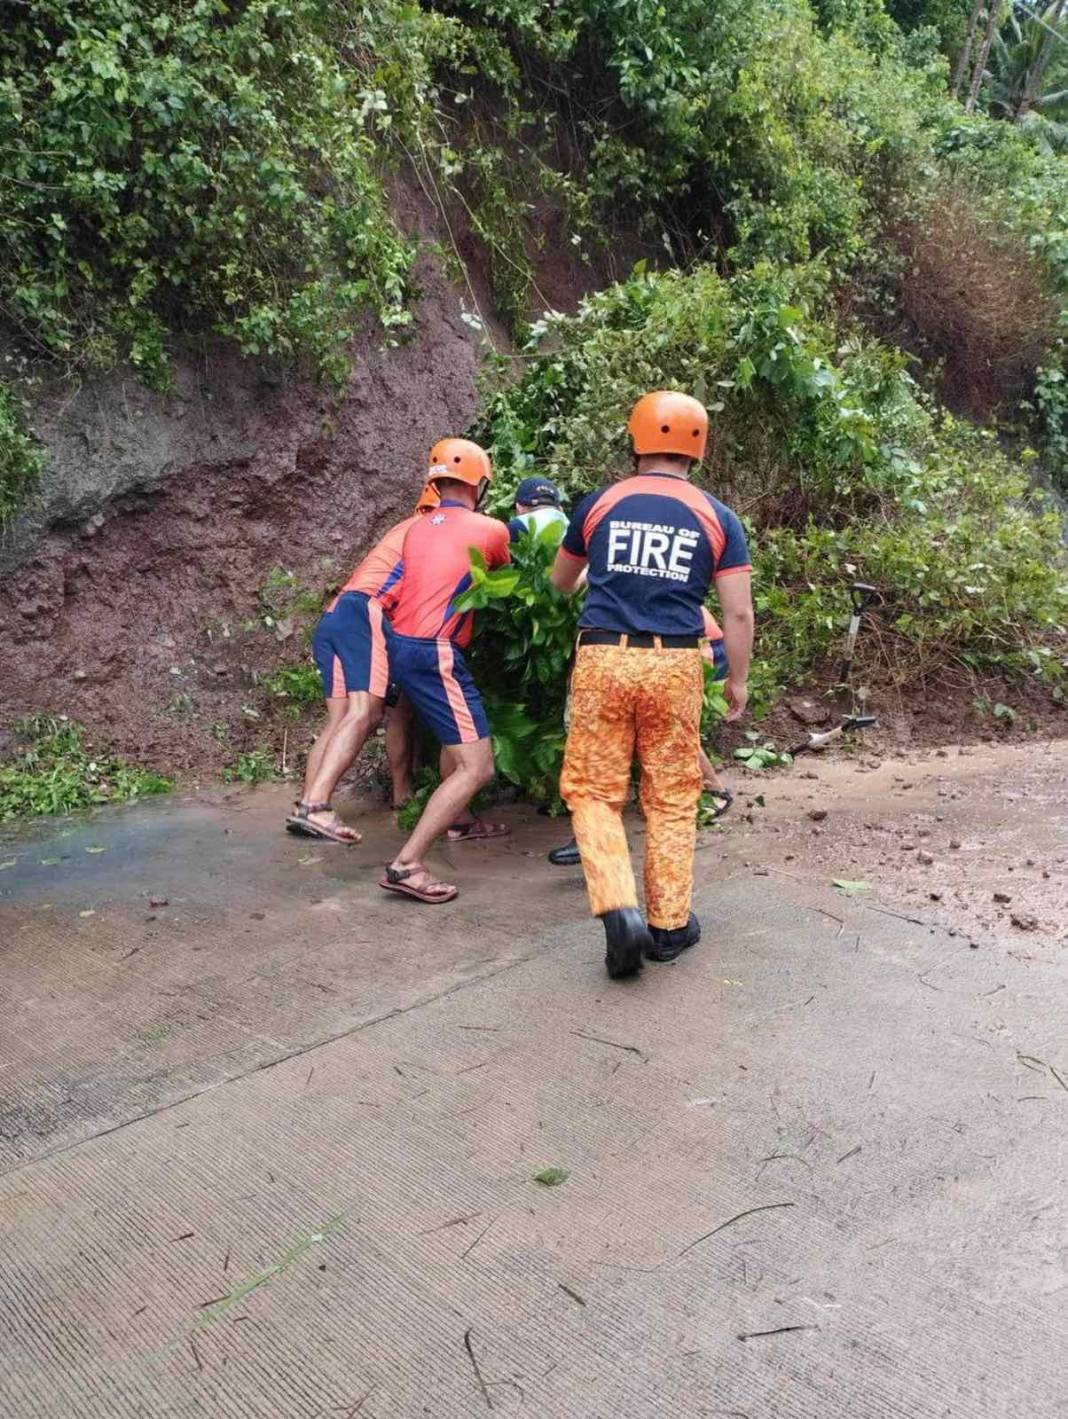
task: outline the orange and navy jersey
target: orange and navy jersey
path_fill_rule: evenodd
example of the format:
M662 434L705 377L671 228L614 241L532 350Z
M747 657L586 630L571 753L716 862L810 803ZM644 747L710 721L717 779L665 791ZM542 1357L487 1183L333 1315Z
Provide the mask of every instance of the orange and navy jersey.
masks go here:
M575 559L588 561L588 593L579 624L584 628L633 633L706 636L702 613L704 601L713 579L751 570L744 530L736 514L709 494L677 476L656 472L633 476L582 499L574 509L561 549Z
M473 627L473 612L458 613L454 601L471 586L470 551L476 549L481 552L490 570L510 561L508 528L504 523L475 512L455 500L444 499L437 510L413 521L403 541L401 575L389 592L393 608L391 616L393 630L400 635L424 639L450 639L463 648L469 643Z
M380 597L386 600L389 592L399 576L404 540L409 529L422 519L418 514L405 519L390 529L379 541L357 566L339 594L350 591L359 591L371 597Z

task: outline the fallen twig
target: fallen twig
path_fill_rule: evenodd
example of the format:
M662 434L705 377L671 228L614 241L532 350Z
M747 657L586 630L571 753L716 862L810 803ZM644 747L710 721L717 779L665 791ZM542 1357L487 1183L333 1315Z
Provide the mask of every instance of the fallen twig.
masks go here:
M500 1214L497 1214L487 1225L461 1254L459 1259L462 1260L468 1256L489 1231L498 1219Z
M638 1047L597 1036L582 1030L571 1030L572 1035L637 1055L644 1063L648 1063L648 1056Z
M887 915L908 923L929 927L931 922L893 910L889 908L868 902L861 903L868 909L882 914Z
M680 1258L698 1245L737 1221L763 1211L793 1207L795 1203L790 1201L762 1205L748 1209L729 1218L687 1245L678 1255L676 1259Z
M456 1225L464 1224L482 1214L480 1210L473 1213L459 1216L452 1218L445 1222L429 1229L422 1231L418 1235L423 1236L430 1235L440 1231L448 1229Z
M840 1157L836 1160L836 1164L840 1164L859 1153L862 1151L862 1145L856 1145L856 1146Z
M464 1333L464 1345L471 1361L472 1366L480 1388L488 1408L493 1409L493 1404L472 1347L471 1340L472 1329L470 1328Z
M569 1297L581 1306L585 1307L588 1303L576 1292L563 1283L558 1283L558 1287Z
M744 1342L754 1338L758 1338L805 1330L820 1329L819 1325L811 1324L797 1324L763 1331L738 1333L737 1339Z

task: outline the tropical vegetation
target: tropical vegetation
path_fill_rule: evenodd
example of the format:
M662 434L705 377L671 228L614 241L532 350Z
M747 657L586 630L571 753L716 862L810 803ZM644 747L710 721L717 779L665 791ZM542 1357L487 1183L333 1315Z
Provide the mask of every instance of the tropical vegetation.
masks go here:
M1038 7L998 0L352 0L245 0L23 0L0 35L0 323L14 358L75 376L122 361L165 392L174 350L191 339L227 338L253 360L298 363L344 397L354 332L373 324L385 341L409 338L418 241L395 217L394 184L412 182L438 214L443 263L460 278L473 241L492 286L493 313L468 289L469 320L505 319L514 343L489 365L477 434L493 445L501 507L523 470L546 468L575 496L626 462L620 431L627 402L645 387L677 383L706 399L716 426L708 478L746 516L755 544L762 619L757 708L820 662L841 623L843 581L861 571L881 587L882 659L921 674L945 664L1060 673L1064 608L1058 522L1047 489L1068 487L1068 157L1062 152L1068 79L1065 0ZM547 792L559 744L559 672L572 612L543 599L545 548L522 551L515 575L476 586L520 690L489 682L505 773ZM0 520L32 497L41 459L15 373L0 388ZM536 272L550 243L602 263L632 252L611 285L567 320L543 309Z

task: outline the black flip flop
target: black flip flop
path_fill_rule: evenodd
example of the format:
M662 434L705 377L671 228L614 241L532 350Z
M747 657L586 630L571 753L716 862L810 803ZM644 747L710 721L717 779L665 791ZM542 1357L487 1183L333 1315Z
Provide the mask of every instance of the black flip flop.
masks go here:
M723 816L733 804L734 798L733 794L728 788L718 788L705 791L714 802L717 798L723 800L722 806L713 808L712 816L712 822Z

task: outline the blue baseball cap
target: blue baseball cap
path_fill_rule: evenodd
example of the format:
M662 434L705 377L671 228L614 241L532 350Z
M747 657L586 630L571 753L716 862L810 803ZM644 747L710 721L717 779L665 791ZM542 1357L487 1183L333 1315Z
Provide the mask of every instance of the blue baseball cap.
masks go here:
M559 507L562 501L560 491L553 482L543 477L531 476L522 480L516 488L515 499L517 503L529 506L549 505Z

